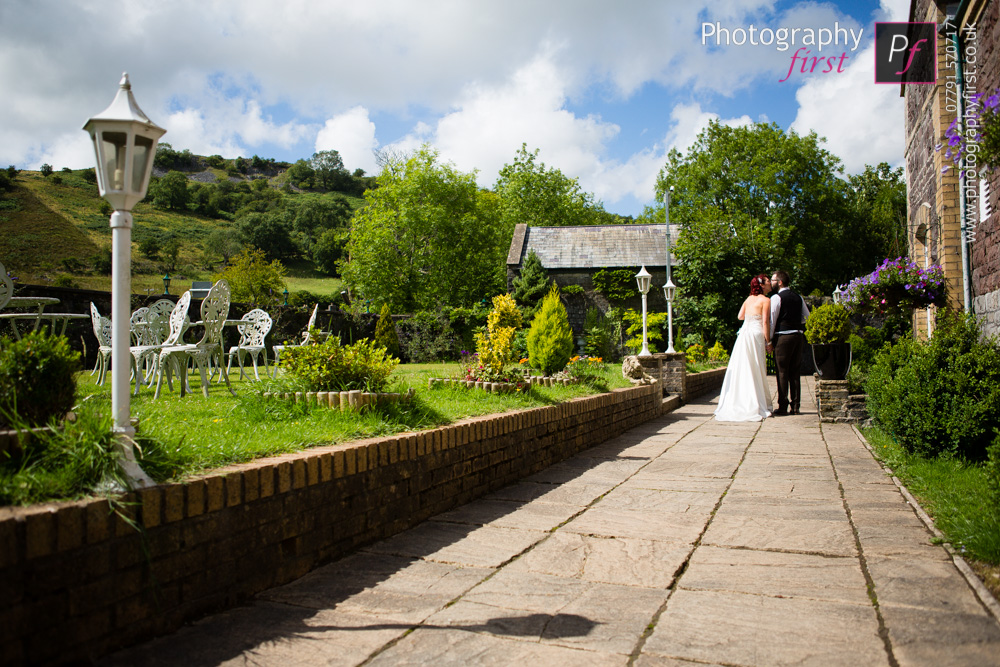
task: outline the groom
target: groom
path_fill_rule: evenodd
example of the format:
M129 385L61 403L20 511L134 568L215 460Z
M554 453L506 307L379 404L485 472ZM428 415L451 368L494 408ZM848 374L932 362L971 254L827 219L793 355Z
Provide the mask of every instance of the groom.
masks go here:
M778 396L778 407L772 414L778 416L800 414L801 387L800 382L800 368L804 344L804 324L810 313L802 297L789 288L789 275L781 269L773 273L771 280L772 287L778 291L771 296L771 336L767 351L774 351L777 374Z

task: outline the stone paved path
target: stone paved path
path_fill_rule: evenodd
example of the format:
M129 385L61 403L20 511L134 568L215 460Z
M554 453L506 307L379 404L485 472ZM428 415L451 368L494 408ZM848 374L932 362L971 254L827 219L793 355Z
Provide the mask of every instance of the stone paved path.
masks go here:
M801 416L776 418L753 424L715 423L712 418L715 400L697 401L535 476L320 569L291 584L260 595L253 605L213 616L171 635L107 658L105 665L704 665L1000 665L1000 626L894 485L849 426L818 423L810 379Z

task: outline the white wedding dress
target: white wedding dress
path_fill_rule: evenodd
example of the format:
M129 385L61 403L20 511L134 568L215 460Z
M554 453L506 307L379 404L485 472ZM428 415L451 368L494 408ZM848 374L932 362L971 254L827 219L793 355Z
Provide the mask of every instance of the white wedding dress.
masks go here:
M752 315L747 317L739 332L726 372L715 416L717 421L758 421L771 416L772 405L768 388L767 377L765 343L761 316Z

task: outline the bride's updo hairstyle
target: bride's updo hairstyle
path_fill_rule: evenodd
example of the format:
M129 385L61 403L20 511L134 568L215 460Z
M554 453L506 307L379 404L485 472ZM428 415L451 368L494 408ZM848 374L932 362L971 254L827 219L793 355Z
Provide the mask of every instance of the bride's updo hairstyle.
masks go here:
M759 274L751 279L750 284L750 296L762 295L764 291L763 286L764 282L768 280L767 276L763 274Z

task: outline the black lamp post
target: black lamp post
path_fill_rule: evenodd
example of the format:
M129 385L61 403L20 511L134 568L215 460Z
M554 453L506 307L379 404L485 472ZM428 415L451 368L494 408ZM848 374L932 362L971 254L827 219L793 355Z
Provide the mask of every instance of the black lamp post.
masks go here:
M171 277L167 271L163 277L164 291L164 295L169 295L169 286L171 281Z

